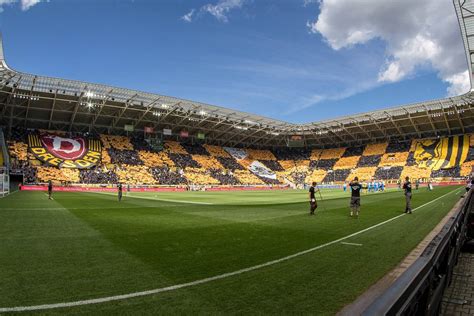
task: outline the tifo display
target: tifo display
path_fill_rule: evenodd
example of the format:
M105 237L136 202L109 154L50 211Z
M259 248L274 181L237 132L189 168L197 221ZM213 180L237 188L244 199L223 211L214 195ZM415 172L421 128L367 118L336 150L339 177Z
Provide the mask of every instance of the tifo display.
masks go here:
M370 144L360 147L317 149L284 148L274 149L235 148L223 147L213 144L179 142L175 140L163 140L162 150L153 149L139 134L133 136L68 134L64 132L39 130L19 130L15 131L8 141L12 169L23 173L25 183L44 183L50 181L64 183L148 185L201 185L205 186L270 185L301 186L315 181L319 183L343 183L358 177L362 182L373 180L395 182L407 176L421 181L442 180L467 177L471 174L474 163L474 147L470 146L472 135L466 135L432 139L416 139L409 141L396 141Z

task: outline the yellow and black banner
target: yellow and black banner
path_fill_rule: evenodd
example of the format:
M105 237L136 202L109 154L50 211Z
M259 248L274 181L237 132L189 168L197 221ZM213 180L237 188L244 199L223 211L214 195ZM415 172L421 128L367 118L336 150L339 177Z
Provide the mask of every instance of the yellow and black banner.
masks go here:
M63 168L72 168L85 169L93 167L101 162L101 157L102 145L99 139L88 139L81 137L75 137L69 138L62 135L52 134L32 134L28 135L28 143L30 152L39 160L48 165Z
M470 141L469 136L465 135L457 136L446 138L427 140L421 140L415 141L414 148L414 158L418 164L419 167L433 169L431 170L449 169L461 165L466 160L469 150Z

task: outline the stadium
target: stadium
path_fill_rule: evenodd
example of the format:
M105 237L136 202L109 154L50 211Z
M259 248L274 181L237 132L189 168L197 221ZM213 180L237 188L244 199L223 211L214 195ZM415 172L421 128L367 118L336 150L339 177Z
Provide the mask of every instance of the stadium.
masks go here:
M474 2L454 0L471 82L471 90L462 95L301 124L297 124L219 106L174 97L105 85L17 72L7 64L8 47L0 43L0 281L0 314L88 315L95 314L261 314L372 315L466 315L474 312L473 276L474 262L469 245L474 235L474 202L470 185L474 170L474 105L473 74ZM348 214L354 178L361 182L361 216ZM316 216L309 216L308 189L316 189ZM406 178L414 185L410 208L406 207Z

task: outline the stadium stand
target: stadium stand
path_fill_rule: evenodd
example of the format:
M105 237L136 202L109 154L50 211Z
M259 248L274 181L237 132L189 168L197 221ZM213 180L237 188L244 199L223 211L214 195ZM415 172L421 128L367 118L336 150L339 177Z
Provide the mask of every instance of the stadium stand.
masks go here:
M347 156L341 158L334 164L333 168L334 170L343 169L351 169L356 167L358 163L361 156Z
M416 179L444 179L466 177L471 174L474 163L474 148L469 148L464 161L452 168L431 169L417 161L414 152L416 140L408 141L370 144L365 146L323 149L280 148L269 150L247 148L243 149L224 148L218 145L181 143L176 141L165 141L162 150L153 150L141 135L124 136L98 135L103 146L101 162L94 168L77 170L58 169L43 163L28 150L27 135L35 132L31 130L27 133L17 129L8 142L8 146L11 160L17 167L23 170L25 182L33 183L51 180L67 183L112 184L120 182L132 185L183 185L187 184L202 185L271 185L290 183L301 186L310 182L341 183L358 176L361 181L383 180L395 182L406 176ZM274 176L260 174L259 168L264 168ZM62 137L67 137L67 133L61 133Z
M369 144L366 146L364 150L362 155L364 156L383 155L386 151L388 144L386 141L385 143Z

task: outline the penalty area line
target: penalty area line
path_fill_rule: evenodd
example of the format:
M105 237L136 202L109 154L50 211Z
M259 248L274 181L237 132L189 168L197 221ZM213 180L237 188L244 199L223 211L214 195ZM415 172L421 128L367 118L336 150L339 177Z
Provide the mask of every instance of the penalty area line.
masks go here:
M359 246L363 246L363 244L357 243L346 242L342 242L340 243L346 245Z
M286 261L344 241L350 238L371 230L393 221L408 214L403 213L379 223L356 232L337 239L291 255L257 265L226 273L190 282L149 290L99 298L49 304L25 306L7 307L0 307L0 313L45 310L52 309L73 307L103 303L139 297L152 295L160 293L172 291L207 283L218 280L223 279L241 274L270 266ZM412 210L415 211L424 207L460 189L459 188L447 193Z

